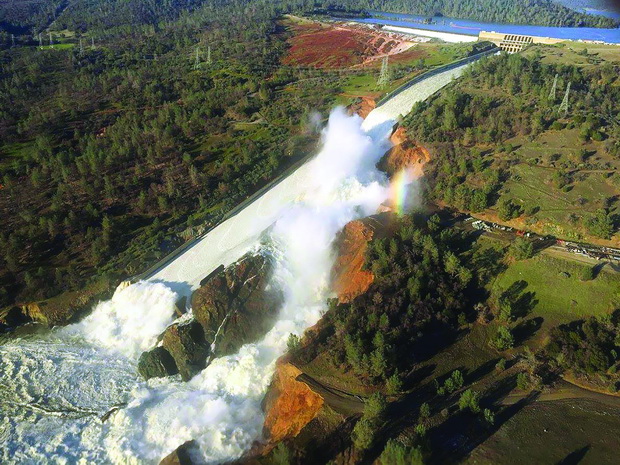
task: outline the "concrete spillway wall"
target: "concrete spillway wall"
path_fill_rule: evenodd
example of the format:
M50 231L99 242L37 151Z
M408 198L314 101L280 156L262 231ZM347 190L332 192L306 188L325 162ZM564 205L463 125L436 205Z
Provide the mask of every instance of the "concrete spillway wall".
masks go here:
M474 42L478 41L478 36L474 35L459 34L444 32L415 28L385 25L382 29L389 31L415 35L425 37L437 38L445 41L446 42L456 43L469 42Z
M410 87L435 75L440 74L453 69L462 67L462 66L476 61L485 56L486 56L496 53L500 50L496 48L489 50L456 61L433 69L421 74L402 85L393 91L387 94L377 102L377 106L380 106L397 95L406 90Z
M283 209L292 204L303 194L309 178L314 174L310 161L285 176L238 209L224 221L199 238L190 242L157 264L140 278L164 282L179 293L187 293L190 288L197 288L204 277L222 264L227 266L242 256L258 239L263 231L270 227ZM444 67L435 69L432 73L417 77L410 85L396 93L392 93L387 100L369 114L361 128L369 134L384 131L389 134L394 123L399 116L408 113L416 102L423 100L449 83L461 73L478 56Z

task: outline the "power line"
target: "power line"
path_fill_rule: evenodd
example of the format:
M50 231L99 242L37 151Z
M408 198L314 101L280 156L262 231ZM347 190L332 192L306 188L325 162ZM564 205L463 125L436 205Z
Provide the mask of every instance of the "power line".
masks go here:
M566 91L563 99L561 104L559 108L559 113L563 114L564 116L568 113L569 97L571 82L569 81L567 85Z
M376 84L381 88L382 88L388 85L391 79L389 65L389 57L385 56L382 61L382 64L379 78Z
M558 78L558 74L556 72L554 79L552 87L548 97L552 102L555 101L556 95L556 91Z
M195 52L195 57L193 69L196 70L200 69L201 68L201 64L199 56L199 49L200 48L196 47Z

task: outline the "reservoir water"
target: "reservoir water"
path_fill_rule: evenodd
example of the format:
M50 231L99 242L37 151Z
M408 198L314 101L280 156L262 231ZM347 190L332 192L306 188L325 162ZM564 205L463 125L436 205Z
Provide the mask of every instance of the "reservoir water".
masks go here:
M355 18L354 22L417 28L435 31L477 36L482 31L556 38L570 40L584 40L620 44L620 28L611 29L599 28L553 27L527 25L492 23L445 17L432 17L432 24L423 24L428 17L416 15L370 11L371 17L367 18ZM351 20L344 18L334 18L345 22Z

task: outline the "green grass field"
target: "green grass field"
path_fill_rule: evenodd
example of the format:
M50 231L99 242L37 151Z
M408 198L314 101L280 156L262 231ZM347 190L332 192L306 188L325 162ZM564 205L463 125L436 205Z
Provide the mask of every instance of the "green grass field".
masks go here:
M396 68L404 68L416 66L420 59L424 60L425 69L408 72L400 78L392 80L389 85L384 88L377 88L377 82L381 61L377 59L373 67L365 69L366 73L352 75L343 80L341 87L342 92L337 98L337 103L345 105L351 103L352 98L374 94L378 97L392 91L421 73L429 69L449 63L465 56L471 47L467 44L438 44L433 42L417 44L411 49L411 57L407 58L410 51L391 57L391 67Z
M580 278L582 270L587 266L582 264L551 257L545 254L539 254L530 259L513 263L490 284L490 289L493 295L497 295L517 281L525 281L527 285L523 292L533 292L536 303L527 317L543 317L545 326L557 325L592 315L604 315L617 308L620 288L620 274L612 271L601 270L593 280L584 282Z
M565 42L555 45L541 46L531 47L522 53L526 56L531 56L538 53L543 53L543 63L553 64L557 63L566 64L574 64L582 66L596 66L600 60L615 62L620 62L620 51L619 47L615 45L597 44L588 44L576 42ZM587 50L588 54L586 56L584 50Z
M578 129L567 129L561 130L547 130L532 140L525 137L517 137L508 141L515 149L510 155L492 147L493 155L488 158L496 169L509 169L510 174L499 193L503 197L509 198L522 207L523 212L531 212L535 207L536 213L527 213L524 219L526 228L540 234L549 234L565 239L589 242L600 242L600 238L592 236L584 221L594 216L598 210L608 207L618 213L618 205L614 199L620 195L620 176L616 173L620 168L620 163L606 153L601 142L590 142L585 143L578 139ZM557 183L557 176L562 173L567 176L566 186L561 187ZM587 156L585 160L580 159L579 150L586 150Z
M63 50L70 49L76 46L76 44L70 43L57 43L52 46L48 45L47 45L40 47L43 50L55 49L56 50Z
M564 400L549 402L536 402L525 407L507 421L492 435L471 453L465 463L480 465L502 464L507 465L536 464L553 464L610 465L618 462L617 452L620 445L620 424L617 420L620 409L591 401L577 400Z

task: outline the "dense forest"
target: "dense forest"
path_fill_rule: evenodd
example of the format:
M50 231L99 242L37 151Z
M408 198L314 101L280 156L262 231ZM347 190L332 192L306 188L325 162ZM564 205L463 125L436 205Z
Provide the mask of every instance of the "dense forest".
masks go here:
M330 109L338 78L327 75L310 78L303 72L280 66L280 58L286 49L286 35L269 9L244 9L241 2L226 9L211 7L196 12L190 21L180 20L128 33L119 31L102 42L85 42L83 46L19 47L0 53L0 73L0 209L4 220L0 223L1 276L0 306L52 296L65 290L81 288L92 276L136 274L185 238L198 233L314 147L318 137L309 119L310 112Z
M610 315L603 317L590 317L584 320L580 320L554 328L551 332L550 342L545 351L552 361L562 370L570 370L577 376L586 378L590 377L600 384L613 392L620 390L620 377L618 371L620 364L620 311L616 311Z
M518 135L532 139L548 129L559 131L565 129L578 131L580 142L596 141L602 143L607 156L615 159L620 156L620 127L618 120L620 113L616 103L620 97L620 68L608 63L599 66L584 68L572 65L546 65L536 56L529 58L516 55L503 55L488 59L474 65L452 89L417 105L405 120L404 124L413 138L425 146L433 147L436 156L430 169L432 181L429 193L432 198L465 211L479 212L495 204L501 220L509 220L522 214L533 215L535 211L523 211L508 198L498 198L497 193L510 175L510 162L502 163L516 148L506 141ZM615 216L608 210L602 210L594 217L587 220L590 234L608 239L615 229ZM553 182L556 189L565 188L571 181L570 171L578 165L568 164L556 173ZM570 81L570 114L559 113L558 109L564 90ZM549 93L556 75L558 91L553 99ZM590 155L582 148L577 155L582 163Z
M48 25L68 6L68 0L0 0L0 31L5 30L13 34L35 34L39 32Z
M31 32L39 32L53 22L52 29L82 32L89 30L101 34L133 26L150 25L156 27L162 22L174 20L184 16L187 21L195 21L189 13L211 8L239 10L250 4L252 9L269 10L273 12L294 12L309 13L321 11L345 11L376 10L399 13L426 15L439 15L484 21L559 26L615 27L619 22L607 17L583 14L551 0L396 0L345 0L341 1L325 0L320 1L300 0L256 1L196 0L170 0L164 1L122 0L87 0L68 8L67 0L1 0L0 5L0 28L12 33L27 34Z

